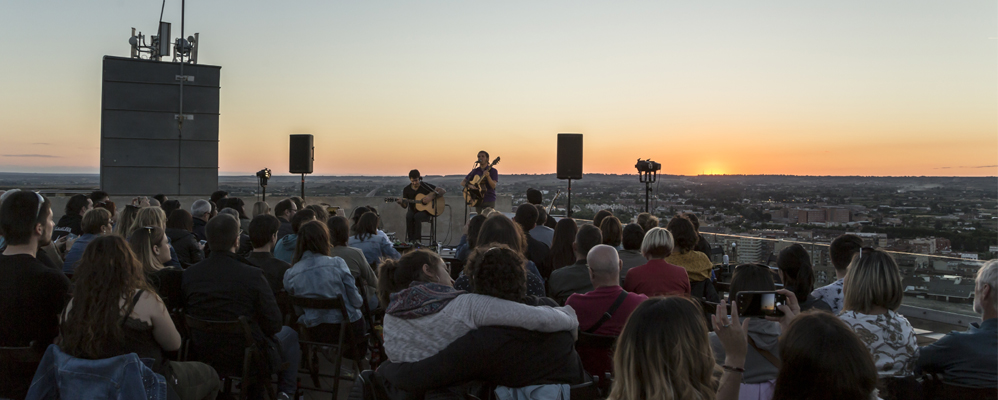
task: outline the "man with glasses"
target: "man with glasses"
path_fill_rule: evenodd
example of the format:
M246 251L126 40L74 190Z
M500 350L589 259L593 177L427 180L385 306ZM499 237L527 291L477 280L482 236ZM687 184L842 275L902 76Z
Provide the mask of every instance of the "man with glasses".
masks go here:
M192 233L196 236L199 241L203 241L207 240L205 231L205 227L212 214L212 206L207 200L199 199L194 202L191 207L191 214L193 218L193 228Z
M54 226L50 202L36 192L20 191L9 195L0 206L0 229L4 234L7 245L0 257L0 347L23 347L33 343L40 355L58 334L58 315L66 303L69 291L69 281L59 269L46 266L36 258L40 246L49 244ZM24 398L35 369L21 365L0 365L0 397Z
M278 240L284 238L282 237L295 233L290 222L292 218L298 210L296 203L292 199L288 198L280 201L274 208L274 215L277 216L281 223L278 232Z

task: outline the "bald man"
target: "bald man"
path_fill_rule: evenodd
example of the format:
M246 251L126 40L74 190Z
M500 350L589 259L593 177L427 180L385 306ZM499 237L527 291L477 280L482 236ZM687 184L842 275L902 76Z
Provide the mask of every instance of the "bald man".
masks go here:
M610 336L619 335L628 317L639 304L648 298L644 295L626 292L619 285L619 275L622 264L615 248L607 245L597 245L589 251L586 258L590 277L594 290L583 294L572 294L566 301L577 313L580 330L589 333ZM584 349L579 349L580 356L587 371L596 376L601 376L612 369L612 361L609 353ZM605 318L605 314L610 314L609 319Z

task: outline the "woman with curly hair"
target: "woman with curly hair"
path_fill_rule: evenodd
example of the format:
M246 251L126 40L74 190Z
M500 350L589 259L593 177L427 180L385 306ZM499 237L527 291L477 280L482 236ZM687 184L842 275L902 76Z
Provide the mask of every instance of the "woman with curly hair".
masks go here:
M478 236L476 243L479 248L487 244L491 246L496 243L505 245L522 255L526 258L527 250L527 243L526 236L520 226L504 215L500 214L488 218L484 223ZM528 272L527 279L527 291L530 296L544 297L546 293L544 282L535 264L527 259L525 267ZM454 284L454 287L463 290L473 290L467 275L463 271Z
M177 351L181 344L181 338L163 302L147 282L140 264L124 239L116 235L96 237L88 246L74 274L73 298L60 316L61 349L73 357L88 359L102 359L135 352L141 358L153 358L152 369L167 378L167 384L182 400L215 399L219 389L219 380L216 372L208 365L198 362L173 362L164 357L164 351Z

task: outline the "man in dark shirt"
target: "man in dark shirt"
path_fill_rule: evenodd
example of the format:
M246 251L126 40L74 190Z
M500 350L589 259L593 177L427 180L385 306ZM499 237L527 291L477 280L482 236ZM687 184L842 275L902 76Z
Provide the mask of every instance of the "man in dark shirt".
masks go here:
M64 215L60 218L53 231L52 239L54 240L66 235L71 234L78 236L83 234L81 225L83 215L94 206L88 195L78 194L73 196L68 200L64 210Z
M32 343L40 355L59 333L58 316L67 301L70 286L68 280L61 270L45 266L35 258L38 247L49 244L54 226L50 202L37 193L26 191L21 191L8 196L0 207L0 227L8 244L0 257L0 346L11 347L24 347ZM37 365L10 364L0 363L0 397L24 398Z
M477 156L478 160L477 162L478 166L469 173L461 183L461 187L466 187L473 181L476 176L480 177L480 184L482 191L482 199L475 207L478 214L482 213L485 208L494 208L496 201L496 188L499 178L497 170L490 165L489 158L489 154L484 150L479 152Z
M277 232L281 223L276 217L266 214L262 214L253 218L249 226L249 236L253 246L253 250L247 258L250 263L262 270L275 296L283 289L283 278L285 273L292 265L273 256L272 251L277 242Z
M432 217L430 213L426 211L417 211L415 203L409 203L416 200L417 195L425 195L419 200L424 206L432 203L436 198L443 195L446 191L431 184L423 182L420 173L416 168L409 172L410 185L407 185L403 190L402 198L398 199L397 202L402 208L407 208L406 217L406 240L409 242L417 242L420 240L422 223L430 221Z
M294 233L291 223L292 218L298 210L296 203L292 199L288 198L278 202L274 209L274 215L280 220L280 226L277 234L279 240L288 235Z
M517 208L513 219L522 229L527 241L527 255L529 260L533 262L542 275L550 275L550 271L547 267L546 263L550 249L548 245L534 238L530 235L530 231L534 228L538 217L538 212L535 206L528 203L524 203Z
M278 388L284 398L288 398L296 389L297 368L301 357L297 334L289 327L282 327L282 317L271 288L260 269L247 264L246 260L236 255L239 238L239 221L228 215L221 215L210 220L206 226L207 241L214 250L208 258L184 270L182 286L187 313L196 318L215 321L232 321L243 315L250 318L253 335L260 347L270 360L288 363L289 367L278 373L280 377ZM214 366L228 369L241 366L243 358L242 342L236 337L210 335L192 330L191 335L197 349L202 349L200 355L204 359L208 359ZM262 388L256 380L248 390L258 392ZM275 347L277 352L267 351Z
M598 227L588 224L579 227L573 247L575 251L577 261L573 264L558 269L552 272L547 284L547 290L548 296L556 300L563 305L569 296L574 293L586 293L594 290L590 279L586 258L589 251L594 247L602 243L602 233Z
M529 187L526 193L528 202L541 208L543 208L543 195L541 191ZM543 216L539 216L538 225L553 229L556 227L556 220L545 212Z

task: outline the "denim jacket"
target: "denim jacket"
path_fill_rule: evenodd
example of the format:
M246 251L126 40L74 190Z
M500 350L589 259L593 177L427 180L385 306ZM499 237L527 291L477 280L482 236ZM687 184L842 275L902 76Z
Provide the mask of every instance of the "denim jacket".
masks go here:
M64 258L64 263L62 268L64 273L71 274L74 272L76 263L81 259L84 251L87 246L97 235L93 234L84 234L77 239L73 244L70 250L69 250Z
M399 252L395 250L391 242L385 237L374 235L369 236L362 240L358 239L356 235L349 237L348 246L362 250L369 264L378 264L382 256L393 259L398 260L401 256Z
M98 360L90 360L72 357L65 353L56 345L52 344L47 349L36 372L26 397L27 400L60 399L61 393L73 398L90 399L134 399L167 400L167 387L165 377L154 372L134 353Z
M351 323L363 318L360 310L363 300L355 284L355 280L343 258L324 256L307 251L302 256L301 260L284 273L284 286L289 294L302 297L322 298L343 297ZM306 309L298 321L309 327L313 327L323 323L338 324L342 322L342 316L339 310L328 310Z

